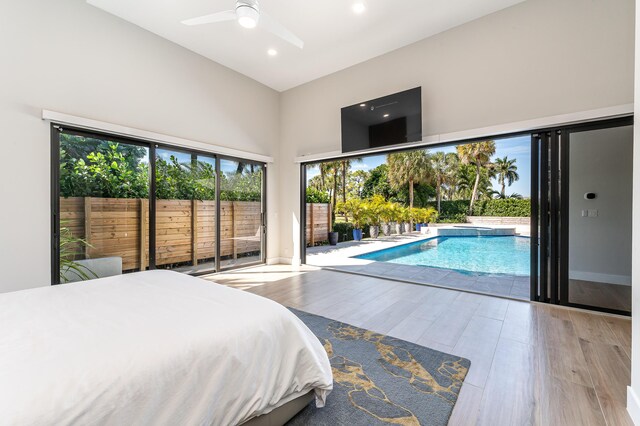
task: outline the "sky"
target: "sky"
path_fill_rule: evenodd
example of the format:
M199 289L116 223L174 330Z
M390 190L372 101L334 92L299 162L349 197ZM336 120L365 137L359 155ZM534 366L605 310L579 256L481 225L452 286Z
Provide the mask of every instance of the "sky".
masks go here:
M191 155L192 154L180 151L175 151L164 149L158 149L156 155L161 158L168 161L171 156L175 156L179 162L187 164L191 162ZM220 165L222 172L228 174L232 174L236 173L238 162L231 160L221 159ZM198 160L211 164L215 169L215 159L212 157L198 155Z
M496 153L492 158L492 163L496 158L508 157L516 160L517 172L521 178L506 188L506 195L517 193L525 197L530 197L531 173L531 138L528 134L523 136L499 139L494 139L496 147ZM373 155L371 156L363 157L361 162L353 162L350 170L363 170L368 171L386 162L386 155ZM429 149L429 152L456 152L455 145L451 146L441 147ZM317 166L307 167L307 179L309 180L320 173ZM492 180L494 190L499 191L501 188L496 178Z

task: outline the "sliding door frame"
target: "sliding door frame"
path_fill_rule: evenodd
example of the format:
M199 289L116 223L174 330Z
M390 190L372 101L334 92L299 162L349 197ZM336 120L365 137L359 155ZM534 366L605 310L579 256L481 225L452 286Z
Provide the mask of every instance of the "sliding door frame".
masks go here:
M220 272L220 160L224 159L262 166L261 201L261 260L232 267L224 268L225 271L258 265L266 262L267 231L266 224L267 182L267 164L259 161L219 154L213 151L207 151L134 138L125 137L104 132L90 130L59 124L52 121L50 130L51 168L50 172L51 220L50 236L51 246L51 285L60 284L60 184L59 180L60 156L60 133L63 132L84 137L106 140L124 144L144 147L148 149L149 167L149 270L157 269L156 262L156 173L155 163L158 149L170 150L198 156L204 156L215 160L216 168L216 256L214 269L195 272L189 275L198 276Z
M531 135L531 188L530 257L531 261L530 278L530 300L625 315L629 315L628 312L570 303L568 299L568 220L569 162L569 139L572 132L592 130L631 125L634 120L633 114L620 117L600 119L582 123L570 124L490 136L420 146L390 149L369 154L362 153L300 163L300 262L306 264L306 202L307 166L321 163L325 161L337 161L372 155L383 155L420 149L436 149L440 147L465 144L488 140L495 140L527 135Z
M569 302L569 201L570 137L571 133L633 125L634 116L619 117L544 129L532 132L532 173L537 166L533 160L534 146L539 143L540 154L539 189L540 199L532 197L532 224L534 220L534 210L539 214L539 256L536 260L538 265L533 264L534 257L532 244L532 277L539 273L539 290L532 280L532 299L542 302L629 316L629 312L595 306L589 306ZM532 177L532 195L534 190Z
M261 253L260 260L240 264L234 266L221 268L219 262L219 256L216 257L218 263L217 268L217 272L234 270L264 264L266 263L267 255L266 251L267 247L267 216L266 212L267 200L267 164L262 162L225 155L218 155L216 165L218 172L218 178L216 182L217 188L216 187L217 199L216 205L217 207L217 218L220 214L220 176L221 172L220 165L221 160L225 160L261 166L262 170L261 197L261 216L260 220L261 234ZM217 251L219 254L220 248L221 240L217 237ZM217 235L220 235L220 220L217 220ZM193 274L197 276L198 274Z

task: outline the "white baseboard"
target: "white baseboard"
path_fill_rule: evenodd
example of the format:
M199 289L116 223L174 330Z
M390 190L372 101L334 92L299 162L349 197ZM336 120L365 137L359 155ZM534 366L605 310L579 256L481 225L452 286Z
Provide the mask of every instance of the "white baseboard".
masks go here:
M579 280L610 284L624 285L631 286L631 276L623 275L603 274L584 271L569 271L569 278Z
M287 265L300 266L301 264L300 259L295 259L284 257L275 257L271 258L267 258L266 263L269 265L276 265L280 264Z
M627 389L627 410L632 420L635 425L640 425L640 401L637 396L632 387L628 386Z

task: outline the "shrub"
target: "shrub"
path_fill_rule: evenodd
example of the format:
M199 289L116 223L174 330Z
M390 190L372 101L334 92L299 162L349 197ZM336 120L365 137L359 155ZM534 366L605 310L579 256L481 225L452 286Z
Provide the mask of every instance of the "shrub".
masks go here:
M510 198L506 199L494 199L477 201L474 205L473 216L479 216L519 217L529 217L531 213L531 203L530 199L521 199ZM464 222L468 212L469 200L447 200L441 202L441 212L438 218L438 222L445 223L455 223ZM433 207L437 206L435 202L428 203Z
M366 217L366 210L365 203L359 199L355 198L351 198L344 202L338 202L336 208L336 212L343 213L349 216L354 223L357 229L362 229L362 226Z
M441 202L441 211L438 217L438 222L449 223L456 222L460 222L460 217L464 223L469 206L469 200L446 200ZM437 208L437 202L431 202L430 201L429 207Z
M306 203L330 203L330 198L328 194L313 187L307 187L306 192Z
M506 199L498 199L484 200L477 202L474 206L474 215L479 216L490 216L513 217L529 217L531 214L531 201L528 199L521 199L510 198Z

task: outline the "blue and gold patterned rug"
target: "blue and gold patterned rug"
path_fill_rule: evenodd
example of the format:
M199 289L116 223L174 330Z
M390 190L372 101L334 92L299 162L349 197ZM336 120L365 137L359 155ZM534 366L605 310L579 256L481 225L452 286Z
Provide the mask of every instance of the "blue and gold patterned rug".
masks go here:
M334 388L324 408L318 410L312 402L286 425L347 425L351 426L396 425L447 425L471 362L465 359L315 315L291 309L314 333L324 345L331 362L334 379Z

